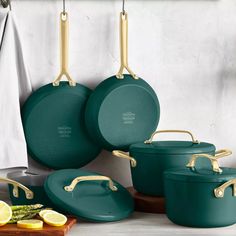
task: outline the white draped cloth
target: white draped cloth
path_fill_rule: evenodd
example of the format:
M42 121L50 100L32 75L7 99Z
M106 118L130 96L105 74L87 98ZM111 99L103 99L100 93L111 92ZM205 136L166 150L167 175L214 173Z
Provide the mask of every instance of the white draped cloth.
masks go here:
M0 13L0 117L0 169L4 169L16 167L21 167L28 168L28 161L26 143L24 135L22 123L21 121L20 106L30 94L32 92L32 88L26 67L19 32L18 32L14 14L10 11L1 10Z

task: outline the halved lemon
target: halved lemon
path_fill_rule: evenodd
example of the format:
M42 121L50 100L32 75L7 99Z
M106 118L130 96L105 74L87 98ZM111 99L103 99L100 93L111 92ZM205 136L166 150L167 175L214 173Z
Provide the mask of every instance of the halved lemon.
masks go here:
M43 215L43 218L44 222L48 224L48 225L55 226L63 226L67 221L67 217L62 214L53 212L48 212Z
M39 215L42 219L46 213L59 213L55 211L50 209L44 209L46 210L41 210L39 213Z
M0 226L2 226L8 223L10 220L12 216L12 210L10 206L6 203L4 201L0 201Z
M30 220L21 220L17 222L17 227L21 228L30 229L39 229L43 228L43 221L39 220L32 219Z

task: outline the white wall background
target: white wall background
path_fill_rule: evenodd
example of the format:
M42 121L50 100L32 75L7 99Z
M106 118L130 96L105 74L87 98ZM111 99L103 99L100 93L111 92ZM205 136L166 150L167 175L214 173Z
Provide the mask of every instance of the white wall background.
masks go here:
M136 73L152 85L158 95L161 105L161 117L159 129L184 129L191 130L199 140L212 142L219 148L229 148L236 152L236 0L230 0L142 0L128 0L126 6L129 16L129 43L129 56L130 65ZM72 0L67 2L67 7L70 17L70 70L74 79L78 82L93 88L104 79L117 72L119 65L119 14L121 7L121 1L109 0ZM17 17L26 57L34 89L52 81L59 72L59 49L58 45L59 15L63 2L55 0L12 0L12 7ZM129 165L126 161L111 156L108 152L104 151L98 158L86 167L87 169L99 171L116 179L126 186L131 184ZM236 166L236 154L222 161L224 165ZM31 169L36 171L43 170L40 166L31 161ZM181 136L175 138L186 138Z

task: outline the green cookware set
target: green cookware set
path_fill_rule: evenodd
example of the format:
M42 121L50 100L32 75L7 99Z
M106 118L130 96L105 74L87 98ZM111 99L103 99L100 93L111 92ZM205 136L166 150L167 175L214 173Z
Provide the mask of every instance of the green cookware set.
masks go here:
M134 210L134 201L127 189L109 177L80 169L97 157L102 148L111 151L114 156L127 159L130 163L133 185L138 192L149 196L166 197L166 212L169 219L177 224L194 227L217 227L229 225L236 223L236 168L219 168L218 159L231 154L228 150L217 151L213 144L196 140L191 132L184 130L164 130L156 131L160 116L160 106L156 93L149 84L135 74L128 65L128 12L120 12L120 31L121 65L117 74L106 79L96 87L94 91L74 81L68 71L68 13L62 12L60 16L61 28L61 70L59 76L51 83L40 88L29 97L22 109L22 121L29 153L31 157L40 163L56 171L48 175L39 175L25 171L9 173L7 178L0 178L0 182L8 183L10 195L13 204L28 204L41 203L45 205L90 221L99 222L107 222L120 220L129 216ZM163 133L182 133L188 135L189 140L185 141L168 140L164 141L154 141L154 136L158 138ZM60 82L62 76L70 82ZM130 74L122 74L125 68Z
M120 149L126 152L132 143L140 142L148 138L150 134L156 130L159 121L160 113L159 101L155 92L147 82L135 75L128 65L128 15L125 11L120 14L121 65L117 74L105 80L93 91L86 87L75 82L71 77L68 71L68 31L69 25L67 12L62 12L60 16L61 48L61 69L58 77L51 83L40 88L29 97L22 108L22 121L29 154L33 159L47 167L58 170L47 176L33 174L26 171L13 173L9 173L8 178L4 180L9 184L10 196L13 204L26 204L41 203L45 205L90 221L101 222L117 221L127 217L134 211L134 201L128 190L107 176L79 169L97 157L102 148L109 150ZM60 81L62 77L66 78L70 83ZM122 74L125 68L130 74Z

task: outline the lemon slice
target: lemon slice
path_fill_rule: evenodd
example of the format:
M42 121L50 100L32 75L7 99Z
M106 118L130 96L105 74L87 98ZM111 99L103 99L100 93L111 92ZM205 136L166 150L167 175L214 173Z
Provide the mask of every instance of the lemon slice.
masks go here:
M0 201L0 226L2 226L8 223L10 220L12 216L12 210L8 204L3 201Z
M39 213L39 215L42 219L43 217L46 213L59 213L53 210L47 209L44 210L41 210Z
M43 214L43 218L44 222L48 224L48 225L55 226L63 226L67 221L67 217L62 214L58 213L50 212Z
M43 228L43 221L39 220L31 219L33 220L21 220L17 222L17 227L21 228L30 229L39 229Z

